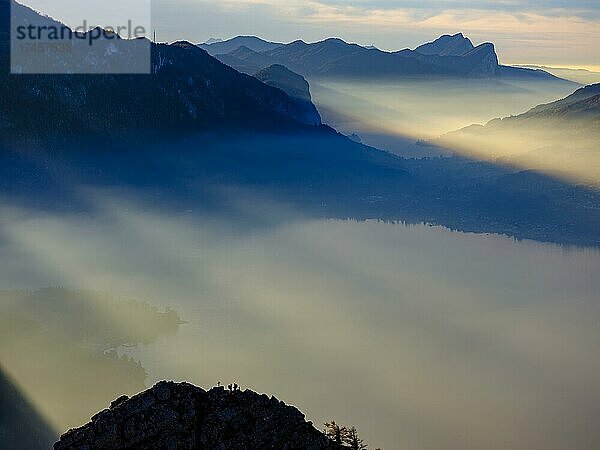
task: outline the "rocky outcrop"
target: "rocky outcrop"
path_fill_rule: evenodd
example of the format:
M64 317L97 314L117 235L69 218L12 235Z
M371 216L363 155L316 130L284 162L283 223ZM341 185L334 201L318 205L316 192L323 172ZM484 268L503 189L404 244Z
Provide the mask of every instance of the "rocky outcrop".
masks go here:
M297 100L299 104L303 105L305 113L303 120L306 123L310 123L317 125L321 123L321 118L315 106L312 102L309 84L305 78L281 65L275 64L257 72L254 77L268 85L283 91L293 99Z
M498 56L492 43L485 43L476 47L462 56L464 60L465 70L469 75L476 76L491 77L496 75L499 68Z
M259 71L254 76L264 83L282 90L287 93L290 97L300 99L309 102L312 100L309 84L304 77L291 71L282 65L275 64Z
M207 391L186 383L161 382L151 389L132 398L122 397L113 402L110 407L94 416L89 424L66 433L54 446L54 450L97 449L223 449L291 449L313 450L341 448L316 429L296 408L287 405L275 398L249 391L229 390L219 387Z
M461 56L475 48L470 40L461 33L459 33L452 35L444 35L433 41L422 45L416 48L415 51L424 55L456 56Z

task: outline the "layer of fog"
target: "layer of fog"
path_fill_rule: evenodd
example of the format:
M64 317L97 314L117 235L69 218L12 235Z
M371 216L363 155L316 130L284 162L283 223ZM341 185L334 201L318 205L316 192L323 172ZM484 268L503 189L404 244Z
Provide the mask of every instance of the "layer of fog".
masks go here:
M539 170L571 180L592 184L600 180L600 155L597 148L597 134L557 133L553 124L532 134L506 132L476 139L446 141L447 148L441 149L423 144L440 136L474 124L485 124L492 119L520 114L535 106L557 100L571 94L577 87L564 84L516 81L456 80L433 80L401 81L394 83L370 83L347 81L310 80L314 99L325 121L346 134L357 134L364 143L408 157L436 156L441 154L456 153L485 160L498 161L529 169ZM569 122L563 129L578 128Z
M372 134L379 133L413 140L430 139L475 123L485 123L492 119L521 113L534 106L561 98L571 93L576 88L566 85L529 82L478 80L401 80L397 82L363 82L355 81L315 79L310 81L313 98L323 116L325 122L331 124L344 133Z
M542 123L531 121L513 124L500 122L490 124L485 127L472 127L444 135L433 142L472 158L496 161L498 163L529 169L533 169L576 183L600 187L600 148L598 144L600 137L600 124L596 117L593 122L583 118L571 119L560 118L556 120L546 120Z
M153 304L175 306L187 323L174 335L160 337L153 343L119 351L138 358L149 373L148 384L160 379L185 379L204 386L236 381L244 387L271 393L298 406L317 424L326 419L357 425L372 446L412 449L596 448L599 444L596 428L600 402L600 360L595 356L600 341L598 293L599 289L600 252L514 241L502 237L463 234L422 226L407 227L392 224L307 220L282 205L237 190L223 192L223 200L240 220L234 223L223 217L161 211L145 199L119 192L87 191L83 196L95 210L93 214L43 214L4 206L0 212L1 289L61 286L107 292L119 297L143 299ZM63 397L64 407L48 401L46 380L20 372L17 355L24 361L39 358L34 349L13 338L11 342L12 365L2 362L15 380L37 380L19 385L44 414L64 425L59 412L80 399Z

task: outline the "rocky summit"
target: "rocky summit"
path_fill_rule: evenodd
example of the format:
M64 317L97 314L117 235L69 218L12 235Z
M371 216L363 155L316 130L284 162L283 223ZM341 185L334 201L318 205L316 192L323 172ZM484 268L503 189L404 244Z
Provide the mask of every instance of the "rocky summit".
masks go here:
M109 408L95 415L89 424L65 433L54 446L54 450L81 449L175 449L236 449L284 449L313 450L341 448L316 429L299 410L273 397L258 394L249 390L243 391L216 387L208 391L186 383L161 382L149 390L131 398L122 397L114 401Z

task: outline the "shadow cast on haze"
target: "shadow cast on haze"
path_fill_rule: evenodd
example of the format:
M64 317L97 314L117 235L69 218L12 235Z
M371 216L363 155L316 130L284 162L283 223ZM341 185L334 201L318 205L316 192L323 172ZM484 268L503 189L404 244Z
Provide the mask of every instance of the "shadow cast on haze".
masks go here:
M58 437L60 433L55 431L40 414L6 373L0 364L0 448L9 449L47 450Z
M376 84L345 80L317 80L314 84L315 99L326 121L347 134L357 133L365 143L387 150L404 157L423 157L453 154L527 170L534 170L574 183L598 187L600 176L600 158L597 149L599 134L599 117L597 112L599 85L591 85L573 92L574 88L560 83L516 80L405 80L401 82Z

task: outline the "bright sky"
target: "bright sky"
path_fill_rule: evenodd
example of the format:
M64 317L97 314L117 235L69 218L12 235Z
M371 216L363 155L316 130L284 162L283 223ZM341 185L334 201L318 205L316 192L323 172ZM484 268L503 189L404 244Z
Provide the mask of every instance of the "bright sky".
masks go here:
M298 39L313 41L329 37L336 37L363 44L374 44L382 49L391 50L417 46L442 34L464 32L475 44L488 41L495 42L502 62L509 63L538 64L600 68L600 0L486 0L474 1L452 0L238 0L152 0L153 25L161 41L184 39L195 42L203 42L212 37L227 38L242 34L257 35L271 40L287 42ZM45 11L66 20L76 3L79 9L90 3L71 0L22 0L26 5L42 4ZM135 0L142 3L151 0Z

